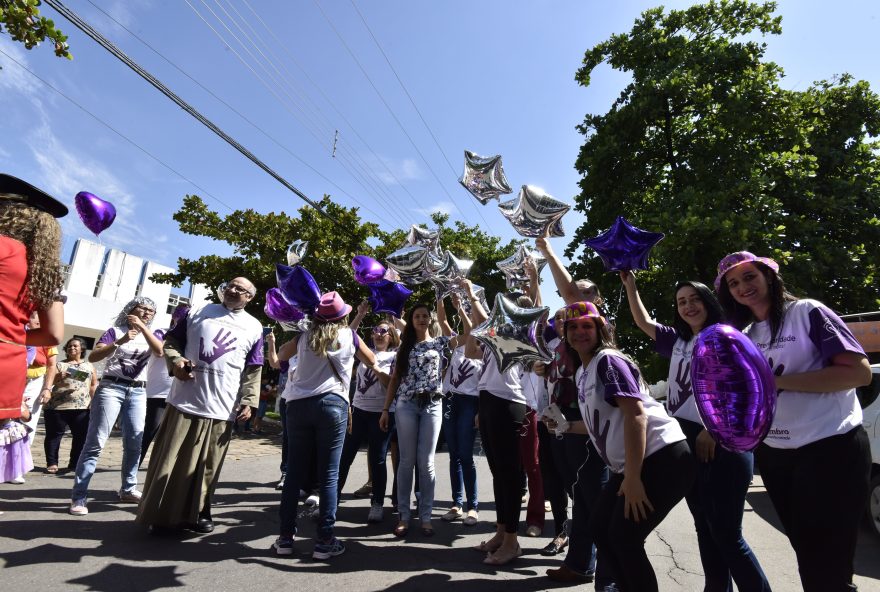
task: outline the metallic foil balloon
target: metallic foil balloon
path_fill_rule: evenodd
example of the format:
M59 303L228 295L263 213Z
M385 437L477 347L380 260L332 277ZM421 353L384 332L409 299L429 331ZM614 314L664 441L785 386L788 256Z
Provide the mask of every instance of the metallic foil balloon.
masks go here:
M703 424L718 444L734 453L754 450L768 434L774 417L777 395L774 377L771 367L755 345L747 336L728 325L716 324L702 330L696 338L691 365L691 379L693 392Z
M584 244L594 250L601 258L607 271L624 271L640 269L647 269L647 261L650 250L660 241L664 238L664 234L644 231L632 225L622 216L618 216L613 224L609 229L592 239L585 240Z
M288 265L292 266L300 263L302 258L304 258L306 254L308 245L308 241L296 240L289 245L287 252L287 259Z
M472 195L484 205L493 198L497 200L501 194L508 194L512 192L503 170L501 156L483 157L466 150L465 152L464 171L459 181Z
M303 312L285 299L280 289L276 288L271 288L266 293L264 312L270 318L278 322L297 322L305 318Z
M412 245L407 245L388 255L386 260L388 267L394 270L399 276L401 281L408 284L413 285L421 283L425 280L425 270L428 253L428 249L424 246Z
M404 305L413 292L400 283L383 280L382 281L368 285L371 294L368 298L373 313L389 313L399 318L402 316Z
M439 253L439 245L440 231L437 229L427 229L413 223L406 239L408 245L423 247L435 253Z
M75 199L75 207L80 218L86 227L97 236L114 222L116 215L115 207L110 203L88 192L83 191L76 194Z
M279 321L278 325L282 327L285 331L300 333L306 332L312 327L312 321L310 318L306 317L298 321L292 322Z
M564 236L561 219L570 209L570 205L557 200L538 187L524 185L516 198L500 203L498 207L502 214L520 235L528 237L538 238L546 235L548 228L551 236L558 237Z
M499 293L496 297L494 306L486 321L471 330L470 335L475 338L492 353L498 363L499 371L503 373L518 363L529 364L536 361L548 361L551 357L551 353L547 348L542 334L549 312L549 307L522 308Z
M283 295L285 300L306 314L311 315L316 309L321 297L321 291L312 275L300 265L292 267L276 263L276 278L278 287Z
M436 294L438 299L442 298L454 291L458 286L459 280L467 277L473 264L473 260L460 259L455 256L449 251L444 251L443 257L440 265L436 268L432 269L428 279L435 288Z
M352 260L352 266L354 270L354 274L356 281L364 285L368 285L379 281L385 279L386 269L383 265L373 258L365 255L357 255Z
M398 273L393 269L389 267L387 268L383 279L391 281L400 281L400 277Z
M537 251L533 251L524 245L520 245L511 257L496 262L496 266L504 273L508 290L516 290L521 288L529 282L529 278L525 270L526 261L530 258L534 261L537 271L539 279L543 269L547 264L546 258Z

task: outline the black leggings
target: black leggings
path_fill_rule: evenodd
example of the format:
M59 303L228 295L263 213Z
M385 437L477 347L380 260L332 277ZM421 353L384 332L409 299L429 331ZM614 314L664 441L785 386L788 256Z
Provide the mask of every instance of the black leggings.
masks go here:
M88 429L89 419L89 409L79 409L63 410L45 409L44 415L45 431L44 449L47 466L58 466L60 444L68 426L72 436L72 445L68 462L67 469L74 470L85 441Z
M603 562L622 592L654 592L658 590L656 577L644 548L646 538L662 521L675 505L681 501L690 489L696 474L696 464L686 441L683 440L666 446L644 459L641 474L641 479L648 499L654 507L654 511L649 513L647 519L636 522L624 516L624 497L616 495L623 481L624 474L612 473L608 483L603 489L591 514L591 527Z
M778 449L762 444L756 450L755 457L766 489L797 557L801 581L805 592L840 592L852 590L853 563L859 526L868 498L871 461L870 444L864 428L860 426L845 434L825 438L796 449Z
M479 425L482 443L493 478L493 487L495 499L497 522L504 525L505 533L517 533L521 506L521 491L523 471L520 453L519 441L524 425L527 408L524 403L519 403L500 398L482 389L479 396Z
M555 436L549 432L543 422L539 420L538 425L539 447L539 459L545 499L550 502L554 523L554 534L558 537L563 531L565 522L568 518L568 497L564 486L565 480L559 472L553 457L551 446Z
M164 413L166 406L166 398L146 398L146 409L145 422L142 441L140 462L142 464L150 445L159 429Z

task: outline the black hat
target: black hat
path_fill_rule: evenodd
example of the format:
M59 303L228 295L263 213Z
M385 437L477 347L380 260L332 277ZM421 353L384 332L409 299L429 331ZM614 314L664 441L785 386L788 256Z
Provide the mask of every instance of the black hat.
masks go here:
M21 202L49 213L56 218L60 218L68 214L68 209L64 204L49 195L43 191L24 181L16 177L4 173L0 173L0 194L14 194L21 197L18 199L5 197L0 199L10 199Z

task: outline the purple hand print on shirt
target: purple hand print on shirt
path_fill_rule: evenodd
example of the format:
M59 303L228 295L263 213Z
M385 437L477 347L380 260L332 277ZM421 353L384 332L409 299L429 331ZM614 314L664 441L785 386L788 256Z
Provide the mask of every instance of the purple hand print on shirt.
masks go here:
M238 339L231 336L231 331L226 331L224 336L224 329L220 329L212 341L214 345L213 351L209 352L205 350L204 338L200 338L199 355L199 359L204 362L210 364L234 349L232 346Z
M453 375L449 383L455 388L459 387L468 379L473 376L475 368L473 364L468 359L462 359L457 368L458 372L457 375L453 368Z
M596 449L607 466L612 466L607 455L607 440L610 429L610 420L606 420L601 432L597 428L601 422L600 413L599 409L593 409L593 416L591 422L588 415L584 418L592 438L593 442Z
M358 374L357 385L357 390L362 394L366 393L378 380L377 376L371 369L367 369L362 376Z
M782 376L785 370L785 364L779 364L778 367L774 367L774 362L772 358L768 358L768 362L775 376ZM777 395L783 392L783 389L777 389Z
M674 415L687 401L692 395L690 372L690 362L680 358L676 374L675 382L673 388L669 388L669 394L667 402L667 406L669 413Z
M141 350L133 350L129 355L121 351L116 361L117 361L124 376L132 378L141 373L147 365L148 359Z

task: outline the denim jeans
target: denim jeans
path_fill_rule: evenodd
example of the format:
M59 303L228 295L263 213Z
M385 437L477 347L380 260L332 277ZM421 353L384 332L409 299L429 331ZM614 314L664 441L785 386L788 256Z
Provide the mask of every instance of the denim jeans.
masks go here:
M347 424L348 402L337 394L325 393L302 399L288 401L286 416L288 427L289 448L288 453L288 474L283 488L280 512L280 535L285 536L295 535L299 491L308 479L313 458L317 461L319 492L319 520L317 528L317 538L324 541L332 539L338 500L338 483L339 465Z
M387 482L386 460L391 433L382 431L379 425L380 412L369 412L353 406L352 413L352 428L351 433L346 435L341 458L339 472L338 489L340 494L345 484L350 467L356 456L362 442L366 439L368 446L368 460L372 477L372 485L371 504L383 506Z
M714 460L707 463L697 461L697 477L691 490L685 497L694 520L705 578L704 592L733 592L733 581L738 589L757 592L770 592L770 585L756 557L743 536L742 525L745 499L753 473L753 453L731 453L718 445L715 449ZM696 451L695 440L704 427L694 422L678 419L692 451Z
M121 470L122 482L121 491L133 491L137 485L137 477L146 412L146 395L144 387L134 387L102 380L92 400L87 437L76 467L74 484L71 495L72 500L84 499L87 495L89 483L95 471L98 459L118 417L121 424L123 444L123 454Z
M477 474L473 451L476 434L475 419L478 411L479 397L452 392L443 401L443 428L449 455L449 466L453 505L464 510L478 510ZM466 494L467 505L464 504Z
M419 492L419 520L424 523L430 522L433 506L435 479L434 457L441 424L441 403L438 399L422 407L416 402L409 400L397 400L395 418L400 458L398 469L398 509L401 522L408 522L411 516L410 495L413 489L413 467L418 466Z

